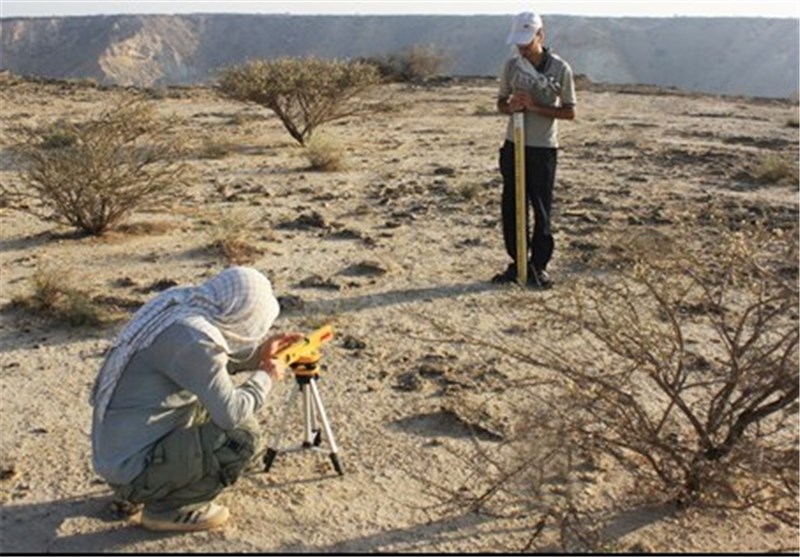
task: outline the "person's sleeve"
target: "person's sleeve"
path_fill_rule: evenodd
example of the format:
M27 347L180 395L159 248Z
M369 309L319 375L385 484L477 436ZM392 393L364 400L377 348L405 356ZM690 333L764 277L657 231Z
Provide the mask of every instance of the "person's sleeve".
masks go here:
M261 346L260 346L251 351L246 351L232 355L228 359L227 367L229 372L234 374L245 371L254 371L259 369L260 365L260 360Z
M509 97L513 93L510 81L510 77L509 72L510 60L503 64L503 66L499 78L499 85L498 98L503 99Z
M577 102L576 97L575 86L573 72L569 64L565 64L561 86L561 107L575 107Z
M179 348L173 351L169 364L164 369L168 376L183 388L197 396L201 404L205 407L214 423L224 430L234 429L253 416L257 410L261 408L272 385L272 381L266 372L258 370L239 387L234 384L228 370L228 357L223 350L208 339L202 337L178 344Z

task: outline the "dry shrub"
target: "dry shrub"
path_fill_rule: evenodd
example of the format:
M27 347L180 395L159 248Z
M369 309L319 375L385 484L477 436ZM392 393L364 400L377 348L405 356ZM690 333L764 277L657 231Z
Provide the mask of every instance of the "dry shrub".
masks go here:
M344 170L347 168L345 157L345 150L339 141L328 136L318 135L310 139L306 147L305 154L309 161L311 169L326 172L332 172Z
M442 73L450 62L450 57L441 49L433 45L415 45L399 52L380 57L371 57L362 60L366 63L374 65L384 79L396 82L418 82Z
M165 200L180 182L184 167L176 163L177 149L169 134L173 123L157 119L151 106L138 102L127 102L101 113L97 118L80 123L62 122L42 130L24 129L25 139L16 150L21 167L21 185L0 186L0 190L15 208L28 212L40 218L54 220L93 235L100 235L139 208L156 205Z
M538 347L537 357L523 356L526 361L554 369L564 378L570 393L573 432L589 446L618 460L633 476L680 503L735 504L755 506L796 522L798 439L798 323L797 238L758 231L729 237L714 253L694 253L684 249L680 258L648 259L645 255L630 273L591 282L557 305L544 308L544 314L571 326L563 341L583 350L566 352ZM787 274L785 261L794 261L795 268Z
M475 201L479 199L485 188L481 183L474 180L471 176L470 178L457 180L454 186L454 193L460 198L466 201Z
M201 144L197 147L196 156L201 159L223 159L235 152L237 146L230 142L207 138L204 138Z
M230 211L223 214L220 218L214 219L212 229L208 232L209 246L210 250L221 255L227 263L240 265L251 263L264 252L255 244L254 233L259 221L258 217L243 211Z
M369 112L371 108L357 97L378 83L378 75L375 67L363 63L311 58L283 58L272 60L258 60L224 70L218 85L224 94L236 100L254 102L275 112L291 136L303 146L317 128L324 124L358 114Z
M439 502L435 507L444 512L454 514L479 513L496 518L523 520L530 526L526 542L517 549L521 552L547 550L556 544L565 552L597 551L602 545L601 523L584 508L583 495L587 482L586 477L596 468L593 458L579 443L569 429L569 420L564 417L565 401L554 395L554 386L545 381L530 381L525 384L526 403L512 405L518 420L499 443L481 443L475 435L471 448L460 449L456 446L444 446L448 453L456 459L455 467L465 474L465 479L455 483L426 481L425 476L415 477L425 485L429 495Z
M92 302L91 297L87 292L75 286L70 272L63 269L46 266L38 267L32 278L33 292L26 298L21 297L14 300L14 305L27 309L61 322L74 326L97 326L103 323L105 316L101 310Z
M678 252L630 254L639 261L634 268L578 284L554 296L538 298L536 335L517 345L502 345L480 338L465 339L471 344L497 351L514 359L531 379L511 381L500 397L515 393L529 403L517 406L518 425L506 442L488 451L478 446L460 458L470 477L458 485L433 486L433 491L450 508L532 517L530 540L525 550L541 546L542 532L551 527L564 551L595 550L602 547L601 509L591 507L603 503L583 490L582 484L593 463L617 463L635 491L628 492L634 503L660 502L739 509L758 509L792 526L798 523L798 386L798 250L796 234L774 234L758 229L732 235L704 250L692 251L688 243ZM556 343L543 331L558 335Z
M755 170L755 176L758 182L765 184L774 184L786 181L796 184L798 183L798 168L796 164L786 158L774 153L769 153L761 159Z

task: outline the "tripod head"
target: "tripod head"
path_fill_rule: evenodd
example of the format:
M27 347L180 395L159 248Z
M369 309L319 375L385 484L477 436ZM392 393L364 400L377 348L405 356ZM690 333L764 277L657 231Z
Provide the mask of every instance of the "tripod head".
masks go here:
M318 329L309 335L285 348L276 354L274 357L292 369L297 377L319 376L318 363L321 358L320 350L322 345L333 339L333 331L332 326L327 325Z

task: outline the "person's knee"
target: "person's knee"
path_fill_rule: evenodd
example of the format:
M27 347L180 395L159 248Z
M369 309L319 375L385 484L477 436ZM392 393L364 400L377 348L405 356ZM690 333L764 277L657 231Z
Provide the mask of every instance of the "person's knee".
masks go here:
M260 432L256 427L252 427L248 425L242 425L227 432L228 444L233 447L242 447L237 451L244 456L249 454L251 456L255 453L260 437Z
M236 482L243 472L256 456L260 438L260 433L257 428L250 425L243 425L227 432L225 441L221 447L214 452L214 456L219 467L219 477L224 486L230 485Z

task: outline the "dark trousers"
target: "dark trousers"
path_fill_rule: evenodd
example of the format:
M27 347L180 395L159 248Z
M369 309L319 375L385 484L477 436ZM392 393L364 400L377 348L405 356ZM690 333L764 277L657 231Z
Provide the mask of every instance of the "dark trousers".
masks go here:
M537 270L545 270L552 256L554 249L554 241L551 229L551 215L557 163L557 149L553 148L525 147L526 202L532 207L534 216L533 233L531 237L529 211L526 209L526 235L528 239L529 261L531 266ZM512 260L516 262L516 216L514 143L506 141L500 150L499 165L503 179L502 208L503 234L506 250Z

